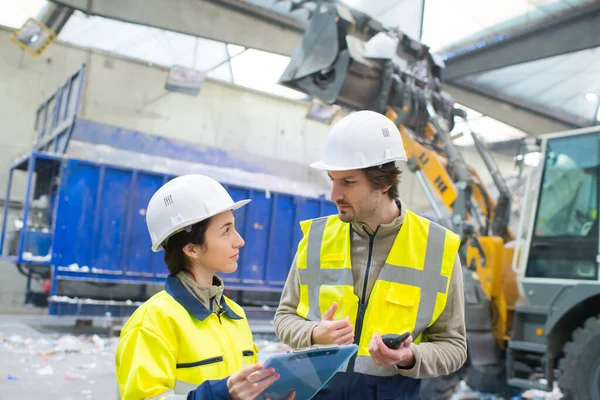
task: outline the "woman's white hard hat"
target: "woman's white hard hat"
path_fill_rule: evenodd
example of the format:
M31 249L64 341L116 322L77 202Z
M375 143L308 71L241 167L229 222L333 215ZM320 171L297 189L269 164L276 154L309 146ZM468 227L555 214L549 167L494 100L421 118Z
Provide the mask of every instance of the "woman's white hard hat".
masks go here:
M165 184L155 192L149 202L146 213L146 221L152 244L152 251L157 252L163 249L164 242L171 236L192 225L228 210L235 210L250 202L249 200L234 201L224 187L214 179L200 174L188 174L173 179Z

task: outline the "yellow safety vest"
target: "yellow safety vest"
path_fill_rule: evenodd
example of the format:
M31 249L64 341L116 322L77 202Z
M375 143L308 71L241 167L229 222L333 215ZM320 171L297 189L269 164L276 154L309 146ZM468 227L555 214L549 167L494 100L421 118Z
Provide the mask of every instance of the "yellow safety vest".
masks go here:
M171 395L186 395L205 381L223 379L244 368L257 362L257 349L253 343L251 330L242 308L224 295L220 304L222 311L219 315L206 309L195 297L186 290L176 278L169 276L164 291L159 292L138 308L129 319L123 329L116 355L116 373L122 400L137 399L158 399Z
M336 215L300 222L304 236L299 244L297 258L297 268L300 287L300 299L296 314L312 321L320 321L323 314L335 300L339 306L334 319L349 317L352 326L362 325L358 344L359 348L354 367L355 372L379 376L390 376L398 374L393 367L383 367L375 364L369 354L368 345L375 331L381 334L411 332L415 343L419 343L424 330L435 322L446 306L449 283L460 242L458 235L440 226L407 210L404 220L371 293L363 320L358 322L359 297L355 295L351 261L351 243L350 224L342 222Z

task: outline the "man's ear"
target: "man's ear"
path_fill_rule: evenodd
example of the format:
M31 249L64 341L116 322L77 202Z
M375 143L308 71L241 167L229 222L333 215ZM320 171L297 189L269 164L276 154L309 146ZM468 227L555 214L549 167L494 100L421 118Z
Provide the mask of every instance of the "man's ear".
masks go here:
M390 185L386 186L380 189L382 190L382 194L386 194L390 189L392 186L393 185Z

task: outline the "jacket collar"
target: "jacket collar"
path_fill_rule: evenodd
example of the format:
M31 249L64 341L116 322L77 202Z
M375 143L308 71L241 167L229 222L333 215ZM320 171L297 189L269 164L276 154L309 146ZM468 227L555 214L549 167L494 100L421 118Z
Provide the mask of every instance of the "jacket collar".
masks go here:
M203 322L212 312L208 309L197 299L173 276L169 275L165 284L165 291L169 294L190 313ZM230 318L236 320L242 319L242 317L236 314L225 301L225 296L221 297L220 305L226 315Z
M403 222L405 217L406 209L405 204L400 200L396 200L396 203L400 211L400 215L388 224L382 224L377 228L375 232L372 232L370 228L365 224L357 222L352 222L351 225L352 230L362 237L366 237L375 235L379 236L383 235L384 236L388 234L397 234Z

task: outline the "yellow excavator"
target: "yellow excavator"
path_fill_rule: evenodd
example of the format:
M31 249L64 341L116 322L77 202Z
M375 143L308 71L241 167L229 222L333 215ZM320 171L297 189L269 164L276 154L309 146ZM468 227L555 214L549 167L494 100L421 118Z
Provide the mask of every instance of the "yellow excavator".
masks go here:
M473 389L510 398L524 389L561 390L566 399L600 400L600 304L598 212L598 179L600 168L600 127L539 137L526 142L518 158L522 161L529 151L541 154L541 163L530 171L518 211L518 233L509 228L512 195L493 158L478 135L472 134L475 145L493 179L498 193L495 199L484 185L477 171L465 162L450 133L457 119L467 115L442 88L443 60L424 45L398 30L389 30L367 15L334 2L320 1L313 9L308 27L280 80L281 84L300 91L327 104L338 104L351 110L368 109L383 113L398 125L409 157L408 168L416 174L439 222L460 235L464 279L468 353L467 363L453 375L423 380L421 395L424 400L450 399L463 379Z

